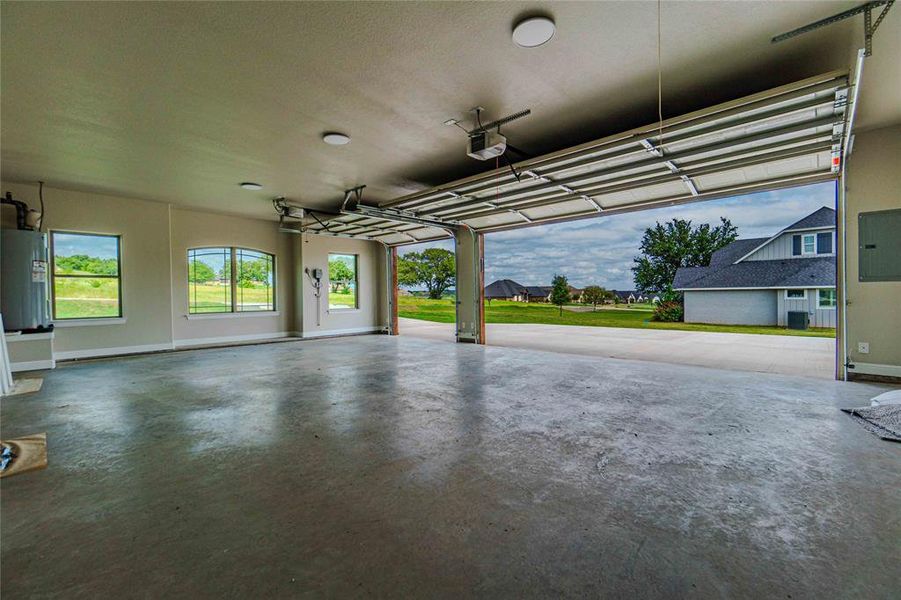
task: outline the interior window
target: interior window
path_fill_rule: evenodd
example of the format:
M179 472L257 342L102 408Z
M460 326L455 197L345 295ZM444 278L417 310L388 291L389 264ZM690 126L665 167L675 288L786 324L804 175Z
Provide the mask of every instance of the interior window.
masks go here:
M328 263L329 295L329 309L353 309L358 307L357 285L358 281L357 256L350 254L329 254Z
M804 234L802 240L803 250L803 254L814 254L816 251L816 234Z
M120 245L120 236L57 232L51 232L50 238L52 261L52 312L54 320L97 318L114 318L122 316L121 296Z
M786 291L786 298L791 299L802 299L806 298L806 290L802 289L790 289Z
M236 310L241 311L269 311L274 310L274 256L265 253L246 249L236 248Z
M192 248L188 252L189 314L245 312L254 311L275 311L275 281L274 256L260 251L231 247Z
M189 313L216 313L231 312L232 301L231 278L231 264L232 260L230 248L218 247L220 248L209 248L189 249L188 255L189 309Z
M818 308L834 308L836 305L836 289L820 289L818 292Z

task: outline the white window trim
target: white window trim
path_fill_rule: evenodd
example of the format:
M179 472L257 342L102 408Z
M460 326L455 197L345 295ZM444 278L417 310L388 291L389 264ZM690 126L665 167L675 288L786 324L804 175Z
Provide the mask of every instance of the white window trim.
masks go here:
M794 289L785 289L785 300L807 300L807 289L800 289L802 290ZM800 297L792 297L788 295L790 291L797 292L795 291L800 291L804 294Z
M343 313L356 312L361 311L360 285L360 254L351 252L328 252L327 255L325 272L328 276L328 264L329 260L332 255L339 256L354 256L354 276L354 280L355 306L351 307L344 307L340 306L332 307L328 298L326 304L326 313L339 312ZM329 293L331 281L327 276L326 292Z
M802 234L801 236L802 240L801 245L801 256L815 255L817 250L817 233L811 233L809 234ZM806 249L806 238L813 238L813 250L808 252Z
M188 320L198 320L212 319L235 318L260 317L276 317L280 315L280 311L259 310L257 311L227 312L217 313L190 313L183 316Z
M109 318L101 317L96 318L51 320L55 328L81 327L84 326L93 326L116 325L124 324L128 321L126 317L113 317Z
M274 316L279 314L277 302L277 255L273 253L255 248L240 246L199 246L187 248L187 269L188 313L184 315L189 320L209 318L222 318L238 316ZM231 261L230 278L232 293L231 308L230 312L213 313L191 312L190 280L191 252L206 249L229 249ZM237 311L236 280L236 260L237 252L242 250L260 253L270 257L272 261L272 309L263 309L252 311Z
M835 294L835 303L831 305L823 306L821 303L820 295L820 291L832 291L835 293L836 290L833 288L823 288L817 290L817 308L823 310L835 310L837 306L837 294Z

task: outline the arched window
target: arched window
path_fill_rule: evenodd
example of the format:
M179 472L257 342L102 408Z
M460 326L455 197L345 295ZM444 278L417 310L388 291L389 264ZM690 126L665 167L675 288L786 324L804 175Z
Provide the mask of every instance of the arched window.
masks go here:
M255 250L235 247L212 247L188 249L188 276L189 314L265 311L275 311L275 255Z

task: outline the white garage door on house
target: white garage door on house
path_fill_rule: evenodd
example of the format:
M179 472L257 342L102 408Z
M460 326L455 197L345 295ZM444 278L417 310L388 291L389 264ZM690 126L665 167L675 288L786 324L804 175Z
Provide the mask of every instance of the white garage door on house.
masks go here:
M777 325L777 290L735 290L733 291L686 291L684 295L685 322L727 324L766 325Z

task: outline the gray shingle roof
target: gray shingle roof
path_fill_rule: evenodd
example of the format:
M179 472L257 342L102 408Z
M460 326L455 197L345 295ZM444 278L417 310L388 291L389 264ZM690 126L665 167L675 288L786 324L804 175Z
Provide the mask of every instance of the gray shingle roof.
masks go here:
M510 298L520 294L526 287L512 280L506 279L498 280L486 286L484 294L485 298Z
M835 227L835 209L822 207L784 229L773 238L758 238L737 240L713 253L709 267L678 268L673 284L673 289L741 288L800 287L804 286L815 287L835 286L836 272L835 257L831 256L777 260L735 262L763 244L787 231L825 227Z
M714 252L711 257L710 266L717 266L731 264L750 252L770 238L752 238L737 240L722 248Z
M757 261L748 261L717 267L700 267L678 270L674 284L674 289L745 288L818 287L835 287L836 275L835 256L809 258Z
M544 297L551 293L552 288L548 286L525 286L525 289L528 294L533 297Z
M782 232L800 229L806 229L822 227L836 227L836 210L824 206L786 228Z

